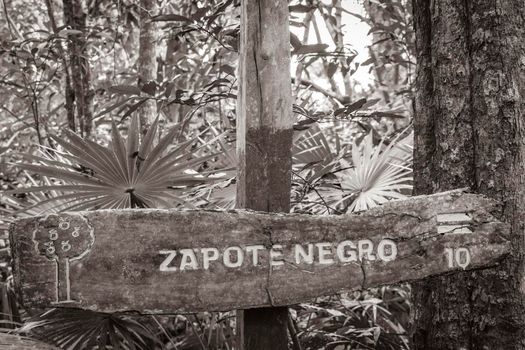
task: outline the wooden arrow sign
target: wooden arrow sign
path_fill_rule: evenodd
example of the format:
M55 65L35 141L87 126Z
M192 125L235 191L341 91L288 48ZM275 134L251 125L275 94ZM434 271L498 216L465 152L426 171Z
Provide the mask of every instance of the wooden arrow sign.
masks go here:
M485 197L460 191L454 191L435 195L414 197L404 201L395 201L357 215L333 216L315 216L291 214L272 214L244 211L221 212L217 211L133 210L114 211L108 210L54 215L19 220L11 228L15 281L26 307L72 306L99 311L135 310L146 313L176 313L225 310L294 304L338 292L415 280L460 269L479 268L496 264L510 249L508 225L495 220L490 213L495 210L495 203Z

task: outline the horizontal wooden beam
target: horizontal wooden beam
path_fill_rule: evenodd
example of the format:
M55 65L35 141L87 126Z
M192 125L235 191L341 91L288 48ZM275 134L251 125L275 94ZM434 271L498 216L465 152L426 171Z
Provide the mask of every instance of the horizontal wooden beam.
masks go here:
M496 203L482 196L458 191L415 197L402 201L394 201L360 214L337 216L317 216L240 211L108 210L55 215L18 220L11 228L15 282L27 307L71 306L100 311L134 310L145 313L180 313L288 305L339 292L416 280L457 270L494 266L509 250L509 225L497 221L491 214L496 208Z

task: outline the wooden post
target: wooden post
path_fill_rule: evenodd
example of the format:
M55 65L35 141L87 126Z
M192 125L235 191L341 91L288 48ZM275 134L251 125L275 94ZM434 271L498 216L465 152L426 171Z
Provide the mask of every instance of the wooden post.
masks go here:
M239 87L237 117L237 143L238 163L237 186L237 207L270 212L288 212L290 208L291 154L293 123L290 67L289 24L288 1L241 0L241 35L239 69ZM287 329L288 308L284 307L277 308L258 308L238 312L238 348L247 350L264 349L287 349L288 340ZM272 295L268 292L268 298L271 304Z

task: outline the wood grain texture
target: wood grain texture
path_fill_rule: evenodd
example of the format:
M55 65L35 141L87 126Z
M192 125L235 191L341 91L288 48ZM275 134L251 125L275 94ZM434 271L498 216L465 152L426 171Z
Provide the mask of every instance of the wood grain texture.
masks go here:
M292 157L293 123L290 66L290 56L288 2L282 1L245 0L241 2L242 11L241 22L241 51L239 61L239 89L237 111L237 147L238 163L237 186L237 207L261 211L276 212L289 212Z
M445 248L467 247L472 255L469 269L495 265L509 250L508 225L496 221L491 214L497 204L483 196L454 191L438 195L414 197L408 200L393 202L358 215L338 216L314 216L291 214L272 214L244 211L223 212L150 210L96 211L60 215L74 223L86 221L93 232L94 240L87 254L69 262L71 303L57 303L57 264L38 252L33 238L35 228L43 225L50 229L49 221L59 222L56 217L21 219L10 228L13 245L15 283L26 307L72 306L99 311L135 310L145 313L179 313L290 305L337 292L421 279L459 269L448 267ZM211 263L209 269L163 272L158 269L166 256L159 254L160 250L216 247L222 252L226 247L257 245L268 247L278 244L283 245L284 265L271 267L268 249L259 251L260 263L254 267L247 258L241 267L229 268L219 261ZM398 252L396 260L324 264L296 264L290 247L296 244L368 239L377 244L384 237L396 241ZM454 234L438 233L437 214L465 212L472 218L471 233Z
M237 154L238 158L236 207L269 212L289 212L290 206L293 124L290 66L289 19L288 1L241 0L240 48L238 80L239 86L237 113ZM242 350L284 350L288 348L287 320L288 316L288 308L280 308L241 310L237 311L237 349Z

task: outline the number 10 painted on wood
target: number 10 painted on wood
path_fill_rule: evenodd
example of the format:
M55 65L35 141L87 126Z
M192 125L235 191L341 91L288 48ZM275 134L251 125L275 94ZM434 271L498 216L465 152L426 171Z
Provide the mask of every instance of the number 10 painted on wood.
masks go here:
M318 216L240 211L110 210L63 214L19 220L10 228L13 245L15 283L28 307L70 306L100 311L134 310L146 313L166 313L226 310L266 306L281 306L304 302L316 297L350 290L416 280L454 270L492 266L509 252L509 226L492 218L496 203L482 196L458 191L415 197L402 201L395 201L359 214L335 216Z

